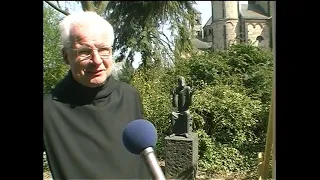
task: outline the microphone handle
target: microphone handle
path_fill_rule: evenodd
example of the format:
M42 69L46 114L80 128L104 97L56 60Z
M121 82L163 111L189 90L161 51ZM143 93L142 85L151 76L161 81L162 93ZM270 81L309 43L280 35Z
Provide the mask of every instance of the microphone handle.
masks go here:
M153 180L166 180L163 172L159 165L153 149L152 147L149 147L142 151L141 156L143 160L146 165L149 172Z

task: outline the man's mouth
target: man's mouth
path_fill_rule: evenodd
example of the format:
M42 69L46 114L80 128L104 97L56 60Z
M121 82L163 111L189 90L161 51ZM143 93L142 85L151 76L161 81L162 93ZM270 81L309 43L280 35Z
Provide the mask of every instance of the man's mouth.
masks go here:
M85 73L90 74L97 74L102 72L105 70L96 70L90 71L92 70L89 70L85 71Z

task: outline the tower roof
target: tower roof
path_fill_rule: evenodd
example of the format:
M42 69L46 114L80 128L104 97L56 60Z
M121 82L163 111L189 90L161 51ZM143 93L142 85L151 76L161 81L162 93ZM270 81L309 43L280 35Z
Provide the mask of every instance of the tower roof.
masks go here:
M265 14L263 10L259 5L255 4L242 4L240 7L240 15L245 19L270 19L270 17Z
M212 23L212 16L211 16L204 26L210 26Z
M202 50L206 50L210 48L211 48L212 44L211 42L204 42L201 40L197 38L192 38L191 41L194 46L198 49Z

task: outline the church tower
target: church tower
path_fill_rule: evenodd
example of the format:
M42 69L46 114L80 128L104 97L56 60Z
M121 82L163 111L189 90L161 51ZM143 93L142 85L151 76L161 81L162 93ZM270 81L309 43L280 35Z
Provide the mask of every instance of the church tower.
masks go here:
M211 23L212 31L212 47L214 51L216 50L220 50L225 49L231 44L236 42L237 35L239 34L240 27L239 18L239 2L237 1L211 1L212 13L212 25Z

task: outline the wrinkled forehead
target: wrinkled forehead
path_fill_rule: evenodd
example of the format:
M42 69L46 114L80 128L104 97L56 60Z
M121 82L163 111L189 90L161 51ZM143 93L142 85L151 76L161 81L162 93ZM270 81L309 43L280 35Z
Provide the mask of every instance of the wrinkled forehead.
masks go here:
M71 43L75 44L76 43L80 43L80 45L82 41L93 41L100 44L104 44L110 46L111 46L110 36L109 36L107 31L97 25L92 25L88 26L82 25L84 26L80 26L76 25L78 26L73 26L70 30L70 37Z

